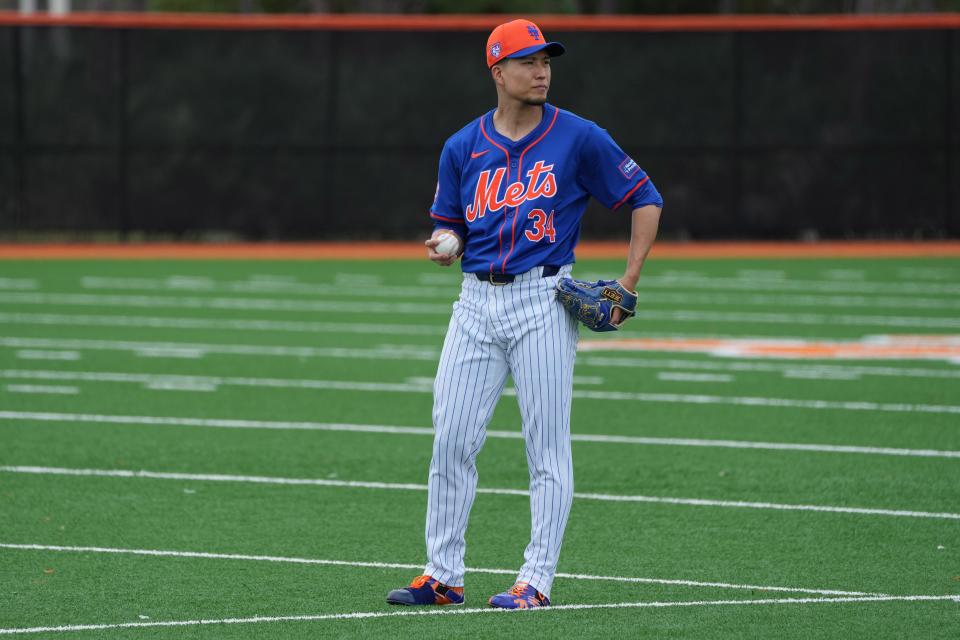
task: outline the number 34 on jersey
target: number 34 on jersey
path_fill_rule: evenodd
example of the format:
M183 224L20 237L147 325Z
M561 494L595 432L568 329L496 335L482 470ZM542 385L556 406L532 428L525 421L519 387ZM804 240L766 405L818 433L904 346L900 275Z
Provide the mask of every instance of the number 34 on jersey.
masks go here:
M534 220L533 224L534 230L525 230L525 237L532 242L539 242L546 236L551 243L555 242L556 233L554 227L554 210L550 211L549 215L545 213L543 209L534 209L528 213L528 218Z

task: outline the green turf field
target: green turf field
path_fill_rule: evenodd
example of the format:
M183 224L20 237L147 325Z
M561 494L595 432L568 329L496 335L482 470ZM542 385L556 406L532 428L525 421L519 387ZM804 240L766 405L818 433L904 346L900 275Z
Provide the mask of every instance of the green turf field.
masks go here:
M576 368L573 425L576 494L549 610L506 613L485 608L487 597L512 585L529 532L528 479L514 396L503 396L479 461L480 489L468 530L466 607L423 611L388 607L383 596L418 575L424 561L425 486L431 446L431 384L460 275L425 262L57 261L0 262L0 634L32 630L26 637L73 638L568 637L731 638L960 638L960 259L810 260L653 260L643 272L639 315L618 335L586 335ZM901 344L904 335L934 353L921 359L757 356L736 349L753 342L805 348L827 343L866 349ZM650 350L615 349L597 340L655 338L676 346ZM583 261L577 277L618 276L621 262ZM711 351L684 349L705 339L720 345Z

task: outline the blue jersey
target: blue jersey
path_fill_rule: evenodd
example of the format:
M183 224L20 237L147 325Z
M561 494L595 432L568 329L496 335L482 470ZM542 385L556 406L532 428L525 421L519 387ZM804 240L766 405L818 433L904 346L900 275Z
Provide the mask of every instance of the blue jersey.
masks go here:
M561 265L573 263L581 219L591 195L613 211L628 202L634 208L651 204L662 207L662 198L644 171L600 127L567 111L545 104L541 123L523 139L514 142L498 133L493 125L493 109L447 139L441 155L437 190L430 214L436 228L454 229L465 241L462 270L469 273L521 274L539 265Z

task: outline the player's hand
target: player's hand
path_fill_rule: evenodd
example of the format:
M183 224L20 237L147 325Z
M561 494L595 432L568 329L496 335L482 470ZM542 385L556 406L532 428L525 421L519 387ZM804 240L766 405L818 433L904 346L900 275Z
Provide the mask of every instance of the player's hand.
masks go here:
M445 255L434 252L434 248L439 242L438 236L440 232L438 232L424 243L427 249L427 255L428 259L437 264L443 266L450 266L458 259L459 255Z
M611 324L619 326L629 318L624 318L624 313L621 309L614 307L611 312ZM627 291L633 292L636 285L636 281L630 281L625 277L617 280Z
M614 308L611 313L611 324L618 326L621 324L622 314L621 310L617 308Z

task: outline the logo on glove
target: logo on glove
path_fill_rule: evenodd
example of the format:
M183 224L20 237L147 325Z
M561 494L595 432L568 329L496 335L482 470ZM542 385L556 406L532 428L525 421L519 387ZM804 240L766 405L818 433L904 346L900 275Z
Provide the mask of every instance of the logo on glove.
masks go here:
M623 295L615 290L608 287L604 289L601 293L602 297L612 301L619 304L623 301Z

